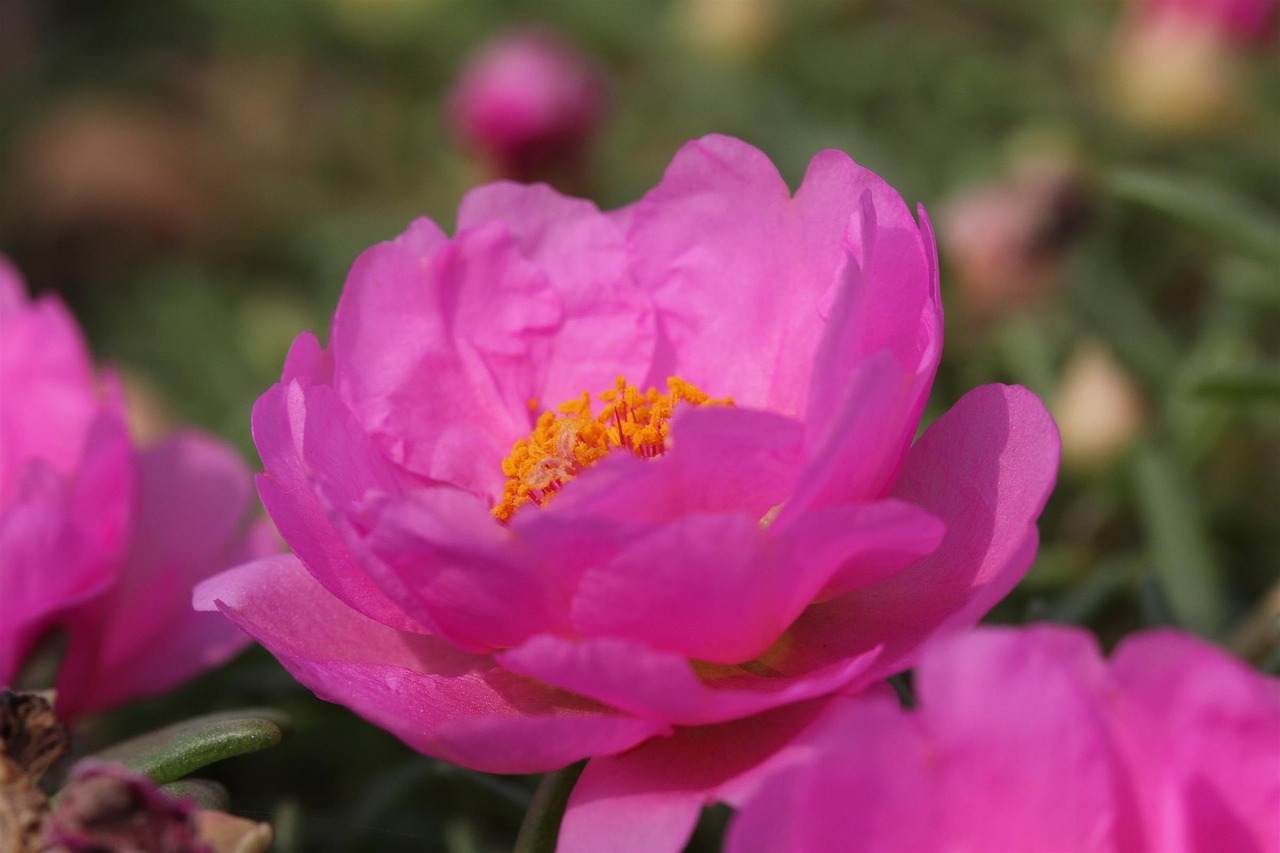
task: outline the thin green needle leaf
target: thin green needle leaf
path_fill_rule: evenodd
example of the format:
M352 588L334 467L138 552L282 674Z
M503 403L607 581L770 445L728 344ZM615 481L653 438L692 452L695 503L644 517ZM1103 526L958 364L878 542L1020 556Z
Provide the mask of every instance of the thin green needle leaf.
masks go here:
M202 767L224 759L265 749L280 743L283 727L287 726L287 717L273 709L255 708L208 715L178 723L118 744L95 755L99 760L119 762L147 775L160 785L172 783Z
M1188 382L1190 392L1197 396L1235 402L1280 402L1280 367L1268 366L1204 372Z
M1136 497L1146 530L1148 551L1155 573L1172 615L1180 626L1207 637L1216 636L1225 624L1227 607L1206 530L1194 495L1175 468L1172 460L1157 448L1147 445L1138 448L1134 456L1134 477Z
M1273 213L1260 209L1246 199L1239 198L1204 180L1185 176L1173 176L1131 169L1117 169L1110 173L1106 182L1109 189L1117 198L1153 209L1203 233L1225 245L1280 267L1280 222Z

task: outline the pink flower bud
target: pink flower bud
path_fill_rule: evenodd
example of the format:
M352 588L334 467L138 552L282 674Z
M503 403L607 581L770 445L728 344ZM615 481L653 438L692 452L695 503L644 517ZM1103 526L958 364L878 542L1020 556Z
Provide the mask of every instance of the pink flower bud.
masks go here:
M448 116L462 142L497 176L526 182L557 173L579 169L588 145L599 128L605 110L606 89L601 69L551 32L536 30L513 33L487 44L468 61L449 100Z

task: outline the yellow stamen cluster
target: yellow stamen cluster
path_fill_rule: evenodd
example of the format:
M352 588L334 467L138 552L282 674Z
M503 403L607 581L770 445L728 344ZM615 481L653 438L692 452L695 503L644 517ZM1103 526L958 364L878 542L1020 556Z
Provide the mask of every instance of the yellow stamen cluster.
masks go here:
M540 415L531 437L517 441L510 455L503 460L502 469L507 478L502 501L493 510L494 516L506 522L519 506L531 502L540 507L571 478L617 449L624 449L642 458L652 458L665 452L670 419L677 405L732 405L731 399L713 399L693 385L674 377L667 379L668 394L661 394L654 387L642 392L619 376L614 388L597 395L603 406L599 414L593 414L591 396L588 392Z

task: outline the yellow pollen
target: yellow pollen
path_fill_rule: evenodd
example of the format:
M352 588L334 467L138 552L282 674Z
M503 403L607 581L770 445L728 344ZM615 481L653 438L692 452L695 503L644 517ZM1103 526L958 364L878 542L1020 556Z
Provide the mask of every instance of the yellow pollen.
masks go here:
M499 520L507 521L520 506L529 503L541 506L569 480L616 449L624 449L642 458L653 458L665 452L670 419L677 405L732 405L731 398L713 399L693 385L674 377L667 379L668 393L662 394L652 387L643 392L619 376L613 388L599 394L598 399L603 405L599 413L593 414L591 396L588 392L540 415L531 436L517 441L511 452L502 462L502 471L507 478L502 500L492 511Z

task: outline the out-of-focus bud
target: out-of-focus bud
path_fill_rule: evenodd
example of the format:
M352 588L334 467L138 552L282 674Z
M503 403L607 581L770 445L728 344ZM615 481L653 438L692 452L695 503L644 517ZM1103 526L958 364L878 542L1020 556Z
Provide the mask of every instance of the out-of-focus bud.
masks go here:
M1088 342L1078 346L1070 357L1050 407L1061 434L1063 467L1086 471L1097 470L1113 462L1145 428L1147 415L1142 396L1134 381L1103 346L1095 342Z
M1238 59L1218 32L1175 17L1164 17L1138 22L1122 29L1113 46L1110 71L1112 94L1117 110L1132 124L1150 132L1171 135L1184 135L1207 131L1238 120L1244 110L1240 93L1242 82Z
M528 30L504 36L483 46L467 63L448 101L448 117L462 143L494 176L523 181L541 180L575 182L581 173L587 151L603 120L607 96L604 75L597 65L547 30Z
M198 814L197 822L200 839L210 845L214 853L267 853L272 843L274 835L270 825L245 819L216 810L203 810Z
M96 853L100 851L147 851L151 853L212 853L212 848L198 837L195 806L188 801L168 796L146 777L133 773L122 766L85 761L77 765L56 806L44 822L44 842L53 853Z
M683 0L676 8L677 24L686 41L697 51L717 61L742 62L755 58L766 51L778 33L780 22L780 6L778 0Z
M1274 38L1280 25L1280 0L1136 0L1131 14L1140 26L1177 21L1187 27L1211 33L1240 47L1261 46Z
M939 229L943 249L953 267L962 312L971 320L982 322L1011 310L1042 304L1058 287L1069 250L1090 213L1091 201L1086 182L1073 162L1063 157L1043 155L1021 161L1001 180L963 190L944 208Z

